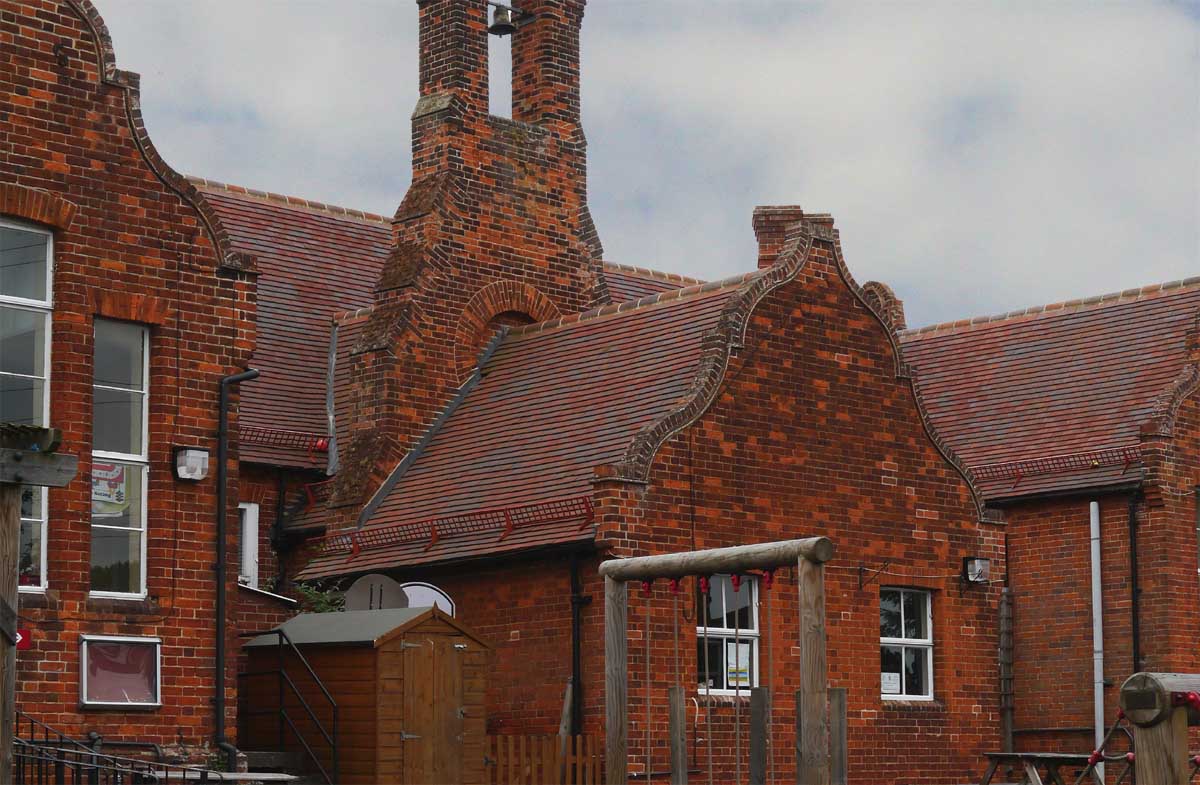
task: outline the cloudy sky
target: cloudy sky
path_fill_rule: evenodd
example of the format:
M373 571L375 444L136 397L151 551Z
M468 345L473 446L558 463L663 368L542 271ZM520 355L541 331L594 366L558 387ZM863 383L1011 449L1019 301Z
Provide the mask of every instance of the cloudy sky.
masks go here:
M888 281L905 301L911 326L1200 275L1200 2L811 2L751 0L592 0L584 24L584 122L589 141L591 204L609 259L714 279L753 268L755 253L749 215L756 204L799 204L809 211L834 213L854 276ZM416 101L416 3L410 0L96 0L114 36L119 66L142 73L145 120L161 152L179 171L391 215L409 184L409 115ZM496 57L492 83L505 82L503 57ZM493 89L493 106L507 94Z

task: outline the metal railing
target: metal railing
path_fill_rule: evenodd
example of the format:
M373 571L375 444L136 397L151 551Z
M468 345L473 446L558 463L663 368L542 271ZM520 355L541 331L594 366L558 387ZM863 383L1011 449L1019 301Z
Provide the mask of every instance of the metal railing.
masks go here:
M90 744L75 739L17 709L14 720L13 778L17 785L128 785L174 781L206 783L224 781L220 773L202 768L163 762L159 745L149 744L143 745L155 752L156 760L115 756L101 752L102 736L90 734ZM130 745L134 743L118 742L114 744Z
M132 758L123 758L100 753L79 744L70 744L61 747L14 738L13 759L14 785L141 785L145 783L165 783L169 781L207 783L225 781L221 773L200 768Z
M245 634L241 637L277 636L277 668L238 673L239 680L273 675L277 681L277 706L257 709L241 708L238 714L244 718L255 716L275 716L277 723L278 752L286 752L287 730L293 735L309 760L326 783L333 785L338 781L338 730L339 712L337 703L299 649L281 628L266 632ZM329 730L321 721L286 669L286 656L289 651L300 663L329 706L331 717ZM307 718L327 747L329 754L328 769L321 757L305 737L287 709L289 697L304 711L300 718Z

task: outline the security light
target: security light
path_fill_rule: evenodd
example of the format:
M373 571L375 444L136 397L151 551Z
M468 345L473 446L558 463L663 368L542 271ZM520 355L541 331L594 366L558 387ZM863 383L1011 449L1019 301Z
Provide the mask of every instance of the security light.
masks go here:
M175 447L174 452L174 469L176 477L181 481L198 482L204 480L209 474L209 451L203 448L187 447Z
M989 582L990 576L990 559L973 556L963 557L962 579L965 583L972 584L985 584Z

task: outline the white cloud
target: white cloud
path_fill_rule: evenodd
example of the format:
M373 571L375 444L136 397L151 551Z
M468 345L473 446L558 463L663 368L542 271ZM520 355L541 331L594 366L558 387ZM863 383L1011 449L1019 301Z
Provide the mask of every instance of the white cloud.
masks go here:
M584 96L593 210L610 259L708 277L744 271L755 263L750 217L754 204L793 203L835 215L855 277L889 281L906 301L911 324L986 313L1200 273L1200 20L1181 5L1145 3L837 3L593 0L584 23ZM146 121L160 150L179 170L390 214L409 180L409 114L416 98L416 8L413 2L148 2L97 0L114 36L120 66L142 71Z

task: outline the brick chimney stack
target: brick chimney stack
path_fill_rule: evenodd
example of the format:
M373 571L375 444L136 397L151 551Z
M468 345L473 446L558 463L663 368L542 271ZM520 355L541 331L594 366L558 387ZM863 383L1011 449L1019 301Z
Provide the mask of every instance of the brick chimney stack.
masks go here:
M773 265L777 259L785 243L789 228L803 220L805 215L800 206L757 206L753 213L753 226L759 249L758 268L764 268Z
M419 93L422 97L436 95L454 95L475 111L486 113L488 109L488 6L482 0L478 2L459 0L418 0L419 14Z
M516 7L534 20L519 26L512 39L512 119L541 125L562 124L578 127L580 120L580 33L586 0L516 0Z

